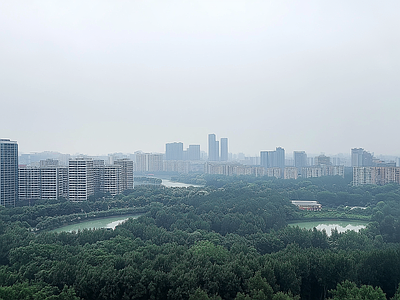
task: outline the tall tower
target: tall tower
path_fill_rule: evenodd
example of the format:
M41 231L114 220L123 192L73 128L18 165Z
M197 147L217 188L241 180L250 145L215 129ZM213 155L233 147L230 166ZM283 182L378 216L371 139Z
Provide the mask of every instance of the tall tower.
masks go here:
M283 169L285 168L285 152L284 148L278 147L277 147L275 152L276 154L276 164L275 166L280 168Z
M219 161L219 143L220 142L216 141L216 135L214 134L209 134L208 137L208 160L211 161Z
M228 138L221 138L221 153L220 160L223 161L228 161Z
M11 141L8 139L0 139L0 206L15 206L18 199L18 145L16 141Z

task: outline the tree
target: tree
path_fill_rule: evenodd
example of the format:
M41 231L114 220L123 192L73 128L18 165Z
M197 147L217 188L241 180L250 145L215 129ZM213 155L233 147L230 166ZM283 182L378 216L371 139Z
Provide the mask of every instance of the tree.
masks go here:
M332 300L386 300L385 294L380 287L373 287L369 285L362 285L359 289L355 283L345 280L342 284L338 284L336 289L329 292L333 295Z

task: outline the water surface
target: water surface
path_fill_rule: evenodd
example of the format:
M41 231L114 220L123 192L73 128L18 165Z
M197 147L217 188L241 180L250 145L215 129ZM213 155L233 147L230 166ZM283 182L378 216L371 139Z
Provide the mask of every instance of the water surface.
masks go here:
M116 226L129 219L130 218L137 218L142 215L140 214L134 214L130 215L123 215L104 218L94 219L74 224L64 226L50 231L51 232L64 232L62 231L69 232L76 231L86 229L91 229L110 228L115 229Z
M299 226L300 228L311 229L315 228L320 231L325 230L328 236L330 236L333 229L337 229L339 233L344 232L348 230L356 231L357 232L361 229L365 228L368 223L369 222L361 221L356 221L334 220L330 220L328 221L312 221L292 223L288 225L291 226Z

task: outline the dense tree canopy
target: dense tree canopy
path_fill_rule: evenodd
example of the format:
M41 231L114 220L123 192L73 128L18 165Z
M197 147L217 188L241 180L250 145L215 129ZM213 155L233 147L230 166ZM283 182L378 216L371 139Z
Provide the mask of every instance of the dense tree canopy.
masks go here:
M272 180L264 178L206 176L183 179L204 183L205 187L191 188L140 187L125 195L95 198L88 202L72 203L64 200L38 202L31 206L0 209L0 299L272 299L372 299L399 298L400 268L400 188L396 185L383 186L353 187L345 180L339 177L318 178L314 180ZM368 227L359 233L353 232L339 233L335 230L330 237L323 231L307 230L287 225L289 221L327 217L370 220ZM132 212L143 214L139 219L130 219L113 230L84 230L77 232L52 233L47 230L72 222L88 219ZM302 212L290 203L292 199L318 200L324 207L322 212ZM353 208L357 206L367 209Z

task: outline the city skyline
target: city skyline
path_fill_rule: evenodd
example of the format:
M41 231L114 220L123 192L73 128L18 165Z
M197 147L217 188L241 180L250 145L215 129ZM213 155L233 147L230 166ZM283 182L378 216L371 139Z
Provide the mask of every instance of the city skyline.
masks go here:
M287 152L302 151L309 153L347 153L350 148L362 147L378 154L400 155L400 140L391 137L399 122L400 42L400 21L396 13L400 9L397 1L386 1L378 6L372 1L350 3L346 1L325 2L311 1L306 4L296 2L234 1L178 1L171 4L136 1L117 4L101 1L50 3L40 0L24 5L13 1L0 4L0 37L4 46L0 48L1 103L0 136L19 141L21 154L48 150L69 153L87 153L93 155L117 152L149 151L163 152L165 143L172 141L184 141L188 144L200 144L203 151L207 149L207 134L214 132L223 137L229 137L230 152L255 155L260 151L284 147Z

